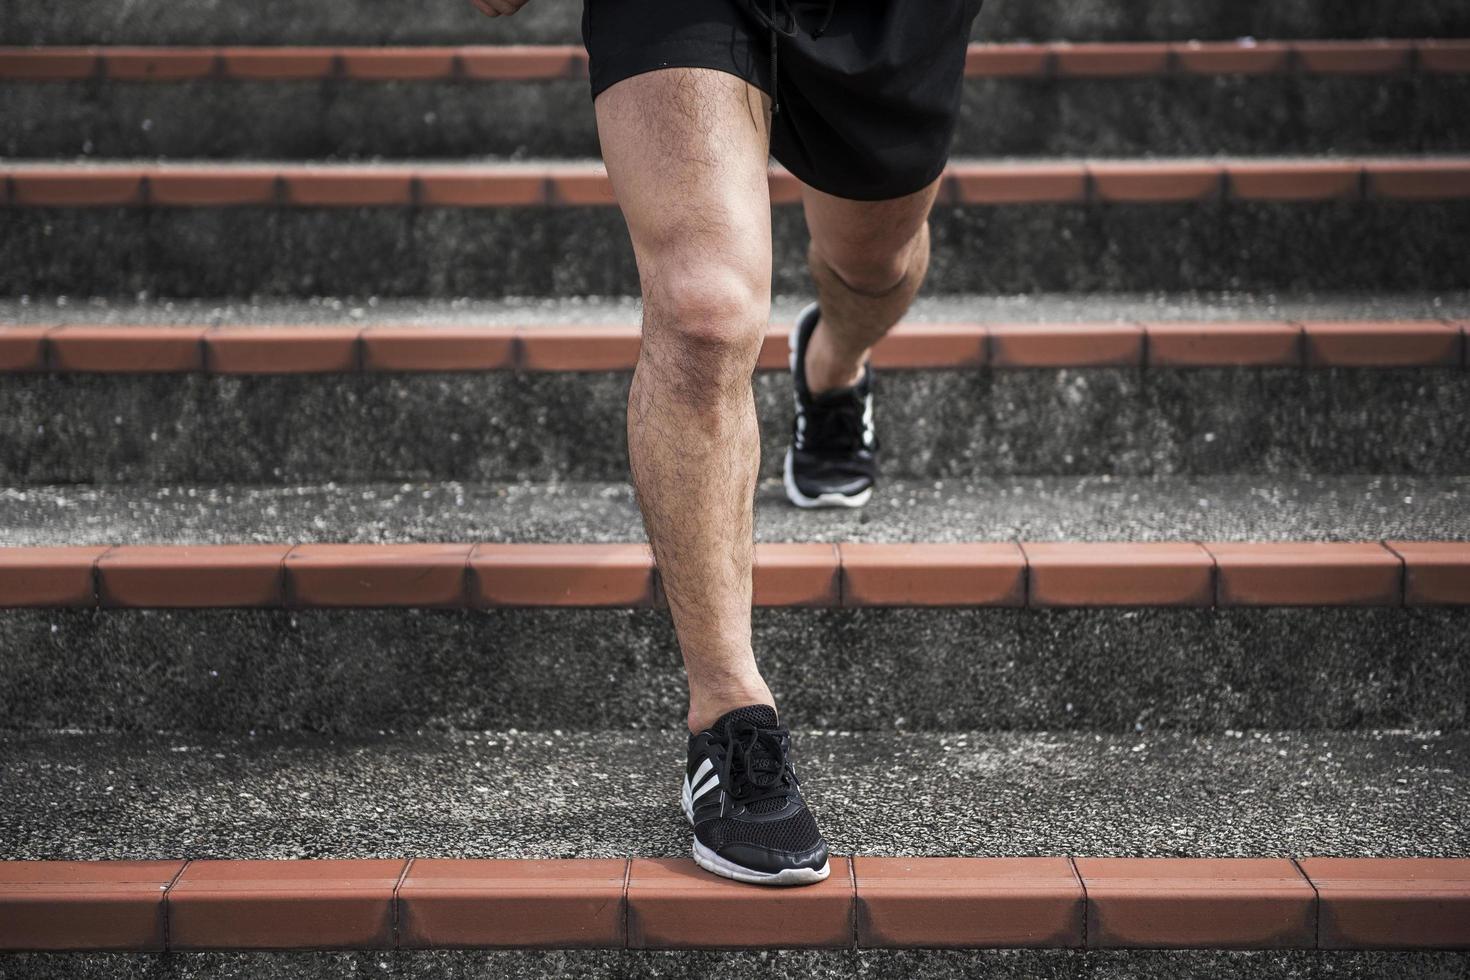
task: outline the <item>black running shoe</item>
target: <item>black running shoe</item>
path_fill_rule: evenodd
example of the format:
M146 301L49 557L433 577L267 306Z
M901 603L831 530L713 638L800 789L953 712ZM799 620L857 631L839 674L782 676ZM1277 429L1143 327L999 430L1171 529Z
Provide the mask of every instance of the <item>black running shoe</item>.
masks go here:
M795 394L795 418L793 440L785 459L784 478L785 493L791 502L801 508L860 507L868 502L877 476L877 441L873 426L872 368L865 366L858 385L813 396L806 385L805 360L807 345L820 317L818 307L813 303L800 314L790 344L790 365Z
M690 737L688 761L682 795L684 811L694 828L693 857L707 871L743 882L772 885L799 885L820 882L829 876L828 850L813 817L800 796L798 780L788 757L790 734L778 725L774 707L755 705L728 712L707 729Z

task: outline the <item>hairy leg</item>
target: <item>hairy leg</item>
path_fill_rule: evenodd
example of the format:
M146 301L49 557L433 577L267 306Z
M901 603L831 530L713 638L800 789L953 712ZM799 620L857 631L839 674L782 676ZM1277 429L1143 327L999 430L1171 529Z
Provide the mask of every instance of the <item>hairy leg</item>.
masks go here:
M735 76L709 69L673 68L632 76L601 92L595 105L602 150L616 196L630 231L640 277L644 308L642 347L630 394L628 436L634 482L685 662L690 688L689 727L697 732L734 707L774 701L755 664L751 643L753 500L760 452L751 378L770 313L771 235L767 168L769 133L764 95Z
M910 305L925 277L929 256L928 216L938 189L938 180L922 190L900 198L873 202L842 199L804 186L803 203L811 240L807 261L817 290L821 317L807 349L806 375L813 394L858 383L870 349L899 321Z

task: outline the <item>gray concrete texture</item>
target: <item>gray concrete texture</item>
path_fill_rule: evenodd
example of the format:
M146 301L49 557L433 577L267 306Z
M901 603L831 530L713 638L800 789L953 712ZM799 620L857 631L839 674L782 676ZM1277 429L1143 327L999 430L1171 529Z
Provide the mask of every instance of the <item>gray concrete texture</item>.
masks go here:
M861 510L803 511L788 505L778 481L763 482L755 496L757 541L961 542L983 540L1068 541L1470 540L1470 477L1363 476L1286 478L1228 476L1153 478L1067 477L882 482L871 503ZM415 484L308 485L275 487L225 486L0 487L0 547L60 545L293 543L512 542L582 543L643 541L645 536L632 488L627 483Z
M757 609L753 642L767 679L792 717L823 728L931 730L950 729L1119 731L1162 729L1217 731L1227 728L1463 728L1470 717L1470 615L1464 609L1345 608L1230 609ZM0 713L6 728L200 732L295 731L340 733L501 728L575 729L656 727L685 710L684 679L668 615L656 610L506 609L478 612L411 610L10 610L0 613Z
M639 324L642 306L637 296L511 297L496 299L307 296L302 298L230 297L195 299L82 296L64 294L0 297L0 324L218 325L249 324L278 326L307 324L404 325L489 325L510 326ZM961 323L1196 320L1470 319L1470 290L1430 292L1275 293L1270 292L943 294L922 292L904 318L908 322ZM771 322L790 325L811 298L809 282L805 292L773 296Z
M5 213L8 234L0 241L0 294L149 295L175 297L325 295L459 297L636 295L636 272L623 218L613 206L485 209L345 208L11 209ZM940 206L930 220L935 248L927 288L936 293L1451 290L1470 287L1470 267L1458 259L1470 248L1470 201L1400 202L1264 203L1219 200L1192 204ZM799 207L777 207L774 216L774 286L779 294L807 289L805 252L808 239Z
M10 157L300 159L592 157L599 149L586 81L362 83L329 80L297 82L202 81L170 84L113 82L9 83L0 90L0 115L15 121L0 137L0 153ZM966 84L953 151L957 155L1010 157L1379 154L1453 152L1470 147L1470 123L1463 108L1470 96L1470 78L1403 74L1384 77L1188 77L1030 81L971 79Z
M17 980L65 977L80 980L185 980L208 977L253 980L359 977L449 980L531 980L535 978L664 978L668 980L723 980L734 974L784 980L869 980L905 977L921 980L1200 980L1225 976L1247 980L1460 980L1470 976L1470 957L1458 953L1142 951L1116 952L1016 951L787 951L765 953L735 952L552 951L338 952L209 954L0 954L0 977Z
M485 19L466 2L428 5L407 18L399 5L378 0L354 0L332 4L302 4L289 0L254 0L248 4L203 0L182 4L161 0L136 0L124 7L98 0L76 0L67 4L9 4L0 11L0 34L13 44L143 43L209 44L220 43L297 44L346 43L571 43L580 40L581 4L574 0L533 0L513 18ZM1330 0L1171 0L1152 3L1118 3L1107 0L987 0L973 32L976 38L995 40L1130 40L1258 37L1267 38L1464 36L1470 33L1470 14L1459 0L1364 0L1347 4Z
M479 374L271 376L142 375L0 375L0 481L7 485L110 482L278 484L416 480L517 481L626 481L626 373L528 373L504 371ZM879 376L877 422L885 471L890 477L967 479L1022 475L1459 474L1470 471L1470 374L1462 369L1227 369L1191 370L1091 369L889 371ZM782 372L756 377L766 476L777 476L790 428L790 381Z
M0 759L9 787L0 822L8 857L31 859L474 857L574 858L687 855L691 836L676 799L685 746L678 714L655 733L490 732L341 739L257 736L237 738L55 734L0 736ZM841 733L802 728L802 715L787 708L803 790L836 854L915 856L1462 856L1470 851L1470 826L1461 806L1470 786L1470 737L1464 734L1275 732L1098 736L1060 733Z

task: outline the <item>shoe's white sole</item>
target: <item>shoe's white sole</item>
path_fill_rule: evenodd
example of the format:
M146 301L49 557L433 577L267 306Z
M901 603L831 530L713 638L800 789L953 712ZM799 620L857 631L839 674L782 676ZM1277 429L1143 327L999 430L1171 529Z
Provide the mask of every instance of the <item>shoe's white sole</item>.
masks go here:
M830 860L818 869L801 868L785 869L779 872L757 872L728 861L706 847L696 838L693 842L693 858L700 867L711 873L745 883L773 886L794 886L815 884L827 879L830 874ZM684 798L681 802L687 820L693 825L692 805Z
M873 488L869 487L854 495L846 495L839 493L824 493L812 498L803 494L796 485L793 472L793 451L788 447L783 469L783 483L787 499L795 506L805 509L845 508L854 509L867 505L871 497Z

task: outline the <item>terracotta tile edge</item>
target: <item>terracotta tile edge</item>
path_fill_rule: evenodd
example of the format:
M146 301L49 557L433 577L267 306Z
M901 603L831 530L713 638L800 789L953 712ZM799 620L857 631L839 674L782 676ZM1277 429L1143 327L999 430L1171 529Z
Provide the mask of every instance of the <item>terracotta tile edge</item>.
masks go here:
M184 859L173 877L166 886L161 897L161 901L163 908L163 927L164 951L172 950L172 912L171 893L185 872L193 862L192 859Z
M405 860L405 864L393 889L391 896L392 949L402 949L401 934L401 904L400 891L411 870L417 859L416 857L410 857Z
M226 376L252 375L257 376L275 376L289 374L358 374L366 372L366 358L364 336L369 327L364 325L318 323L294 325L216 324L206 328L201 340L202 351L201 370L204 374ZM282 350L271 352L271 356L288 354L287 342L294 331L315 329L353 330L351 341L351 367L345 370L313 371L295 371L288 368L272 368L259 371L247 372L220 369L217 363L218 353L212 350L211 339L229 334L234 331L257 331L256 340L269 346L277 342L281 342Z
M111 81L181 81L206 77L234 81L242 77L225 70L229 59L278 47L286 54L292 51L290 46L232 45L77 45L7 46L0 49L0 57L20 55L32 60L89 59L87 72L58 76L16 74L9 77L17 81L75 81L98 76ZM466 58L499 60L514 66L522 55L567 57L569 64L564 73L553 76L538 68L499 76L495 81L527 81L574 77L580 52L576 45L556 44L407 45L397 49L426 57L448 57L451 64L446 74L427 77L414 72L390 72L357 81L472 79L465 67ZM1311 48L1336 45L1342 51L1350 51L1355 43L1375 53L1394 53L1404 57L1404 65L1356 73L1383 76L1422 70L1422 51L1435 48L1435 38L1391 39L1370 46L1350 39L1266 40L1260 42L1284 49L1286 57L1278 69L1251 74L1276 75L1302 71ZM1137 77L1165 77L1180 72L1179 57L1191 40L1090 42L1086 53L1103 58L1125 59L1143 54L1165 57L1162 68L1130 73ZM1076 46L1061 42L978 42L967 45L967 64L984 56L1033 55L1041 59L1040 70L1005 76L1032 80L1057 75L1058 54L1070 53ZM188 56L208 59L211 63L204 70L175 78L113 77L111 64L123 54L169 58ZM290 77L307 80L340 76L347 59L372 58L380 48L360 45L327 45L313 50L314 56L327 58L325 69ZM966 78L990 77L977 67L967 67ZM1204 75L1232 74L1228 71L1194 69L1189 74Z
M853 856L835 857L844 865L847 877L848 919L850 930L846 943L825 947L832 949L862 949L860 938L860 898L862 886ZM159 894L162 915L163 949L173 950L173 922L172 893L195 861L186 858L178 859L179 865ZM1312 945L1306 948L1322 949L1321 936L1323 902L1320 887L1303 866L1301 857L1290 856L1280 859L1290 864L1299 880L1312 891ZM1075 855L1063 855L1080 893L1080 936L1082 949L1095 949L1088 931L1089 919L1094 907L1086 879L1081 873ZM401 890L417 861L416 857L397 858L401 863L390 895L393 949L402 948ZM630 948L630 924L631 906L629 895L634 856L623 857L620 908L622 933L616 945L608 948ZM1189 858L1167 859L1171 863L1187 864L1199 859ZM1414 881L1413 877L1385 878L1385 880ZM251 862L274 864L292 863L283 861ZM917 858L912 860L922 863L932 859ZM116 862L100 861L91 863L105 865ZM70 862L39 862L61 864ZM1438 947L1420 946L1425 949Z
M1089 947L1088 924L1090 916L1091 902L1086 883L1077 866L1075 855L1067 854L1066 860L1076 882L1081 890L1082 899L1080 911L1081 919L1080 935L1081 939L1081 948L1086 951Z
M1407 606L1407 561L1383 540L1364 539L1351 541L1309 542L1298 541L1280 542L1275 541L1211 542L1216 545L1228 544L1244 547L1280 544L1371 544L1397 560L1395 602L1385 604L1373 603L1378 608L1403 608ZM1214 597L1213 607L1221 609L1266 608L1274 607L1272 603L1227 603L1224 596L1225 576L1219 564L1220 556L1216 555L1207 542L1195 542L1211 559L1213 567ZM1348 608L1359 604L1338 602L1317 604L1317 608ZM1270 548L1261 549L1263 554L1269 554ZM1289 602L1288 606L1298 605Z
M831 542L830 546L834 564L832 572L830 592L830 607L835 608L841 608L844 595L844 582L842 556L840 547L837 542Z
M92 604L89 608L99 609L103 608L102 599L102 585L100 564L102 560L117 551L119 546L115 545L108 545L93 559L90 568L90 579L92 590Z
M1293 856L1288 859L1297 872L1307 883L1312 890L1313 894L1312 914L1313 920L1313 948L1321 949L1321 912L1322 904L1320 891L1315 883L1302 867L1297 857Z
M306 608L297 600L295 576L290 571L288 560L299 550L300 544L292 544L282 558L282 589L284 609L297 609Z
M621 946L625 949L631 948L630 931L630 911L629 892L631 881L631 873L634 859L631 855L624 860L625 865L621 890L621 913L620 917L621 925Z
M317 165L291 163L273 169L277 190L274 201L246 200L205 205L176 205L184 207L270 206L283 207L435 207L424 199L423 183L438 172L407 163ZM1051 171L1065 170L1083 182L1081 197L1057 194L1027 198L1032 203L1103 203L1097 191L1097 178L1085 162L1027 161L1018 164L956 160L945 173L944 199L963 202L955 182L967 176L1005 181L1031 169ZM176 206L153 199L151 178L180 172L171 164L146 164L131 168L83 169L77 164L27 165L21 169L6 169L10 206L27 206L15 201L17 183L33 176L41 179L88 173L100 178L123 177L136 170L139 185L130 200L99 205L87 201L39 206L67 208L100 207L155 207ZM341 186L350 186L355 176L371 180L373 184L402 182L402 190L369 194L369 201L331 200L302 203L295 200L295 185L302 177L327 175ZM484 202L446 206L518 207L523 203L556 206L607 206L599 193L594 200L568 200L555 189L568 175L556 173L515 172L494 164L482 167L481 179L541 179L546 185L536 201L506 203ZM1358 170L1358 185L1348 198L1360 199L1369 191L1377 171L1402 166L1402 162L1352 157L1339 162ZM1229 197L1237 198L1232 177L1236 165L1259 163L1245 158L1224 158L1206 165L1219 168ZM199 179L231 180L238 167L228 163L191 168L187 173ZM1151 166L1167 169L1179 162L1129 158L1122 161L1144 168ZM1448 156L1441 161L1445 167L1470 169L1470 163L1460 157ZM573 175L573 179L606 182L606 176L591 173ZM1273 162L1289 165L1311 162L1314 158L1291 158ZM1139 197L1135 203L1175 200L1164 194L1157 198ZM785 179L781 173L773 170L772 180ZM1279 202L1300 198L1275 197ZM973 201L973 207L992 202ZM1422 201L1444 198L1415 198Z
M1219 598L1222 576L1217 556L1207 548L1203 542L1199 540L1191 541L1209 559L1209 594L1210 598L1209 607L1216 609L1220 608Z
M1300 370L1306 367L1306 334L1300 323L1290 320L1230 321L1146 320L1134 318L1128 321L1144 332L1143 367L1150 370L1181 371L1215 368L1232 368L1249 370L1274 369ZM1282 327L1292 332L1293 350L1291 363L1265 363L1244 365L1228 363L1202 363L1198 365L1172 364L1160 364L1155 359L1155 330L1149 328L1165 327L1173 325L1197 327L1204 332L1215 326L1228 326L1243 322Z
M1109 540L1105 541L1069 541L1029 541L1021 540L1016 542L1024 557L1027 577L1026 610L1092 608L1113 609L1142 608L1218 608L1219 568L1214 555L1199 541L1191 539L1160 541ZM1166 544L1194 546L1208 562L1208 601L1186 603L1152 600L1136 602L1110 602L1097 605L1089 603L1049 602L1038 604L1034 602L1034 576L1028 546L1044 546L1053 544L1110 547L1124 550L1142 545ZM1110 569L1115 573L1127 573L1128 566L1114 566ZM1108 566L1098 564L1097 571L1107 570Z
M142 543L135 545L107 545L53 546L80 551L96 550L87 567L91 594L86 608L114 609L103 602L102 562L120 552L136 547L173 548L207 547L221 549L256 547L254 543L211 545L151 545ZM1304 541L1268 541L1208 542L1190 539L1158 543L1191 545L1208 559L1212 601L1210 605L1219 608L1235 608L1234 604L1226 604L1221 594L1223 582L1219 556L1211 546L1260 547L1263 555L1268 556L1273 546L1281 544L1316 544ZM1097 542L1053 541L1034 542L1008 540L960 543L980 545L1005 544L1014 547L1020 559L1022 603L1016 608L1037 609L1033 602L1035 572L1027 546L1054 544L1082 544L1112 545L1123 548L1150 542L1118 541ZM446 542L411 542L465 548L459 604L450 608L478 608L479 578L474 564L486 542ZM1409 559L1386 539L1362 539L1349 541L1322 543L1344 545L1371 545L1394 559L1396 575L1395 600L1380 607L1401 608L1408 606L1408 581ZM866 608L865 604L852 602L847 579L846 556L841 542L809 542L829 548L833 561L833 584L829 600L819 604L835 608ZM300 601L289 562L302 548L302 543L280 544L283 549L278 567L280 605L261 608L303 609L316 607ZM652 563L649 572L649 586L653 608L659 605L663 587L657 563ZM878 543L897 552L907 547L907 543ZM43 546L15 546L7 550L21 551ZM648 603L620 606L618 608L646 608ZM524 547L538 547L538 542L521 542ZM1437 544L1443 541L1435 539L1416 543ZM1340 603L1327 602L1324 607L1337 607ZM394 544L384 544L379 547L392 548Z
M3 373L58 373L75 374L108 373L60 368L56 364L55 343L59 331L79 327L112 335L105 338L111 343L126 343L136 330L153 326L149 324L86 324L70 322L34 325L40 332L40 365ZM971 328L953 335L977 342L980 350L979 364L966 358L932 357L920 367L882 367L883 372L959 369L1017 370L1016 366L994 363L996 337L991 323L964 324ZM331 328L354 329L352 367L325 373L439 373L396 368L376 368L368 366L367 345L374 331L394 328L394 324L319 324L301 324L298 329ZM510 350L504 365L470 370L473 374L507 370L552 373L568 370L551 365L527 366L526 338L542 328L515 325L507 329L504 336ZM1189 323L1208 333L1212 321L1148 320L1132 318L1116 324L1141 334L1142 367L1157 370L1189 370L1191 366L1156 363L1154 352L1155 334L1149 327ZM258 329L254 324L216 324L200 327L200 367L176 373L232 374L219 369L213 339L239 329ZM1449 367L1464 367L1470 354L1470 327L1454 319L1414 320L1396 319L1384 323L1441 323L1454 339L1456 353ZM1311 336L1303 319L1261 320L1295 330L1298 350L1293 363L1261 367L1300 368L1319 367L1307 362L1307 346ZM279 326L280 337L257 336L258 342L268 344L275 340L289 341L298 325ZM423 327L425 344L433 341L433 327ZM284 369L256 372L262 375L295 373ZM904 342L925 345L929 338L912 338ZM183 324L166 328L185 331L197 328ZM1406 369L1435 367L1440 365L1405 365ZM758 367L761 371L781 371L784 367ZM1251 370L1253 365L1217 365ZM929 324L914 322L906 325L923 328ZM1070 320L1051 325L1068 326ZM1233 321L1217 321L1227 327ZM1371 364L1356 367L1372 368Z
M1408 562L1403 556L1393 549L1384 541L1379 540L1378 544L1385 552L1393 556L1397 562L1397 601L1389 608L1405 608L1409 607L1408 596Z

